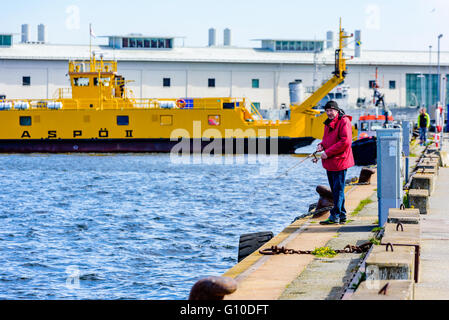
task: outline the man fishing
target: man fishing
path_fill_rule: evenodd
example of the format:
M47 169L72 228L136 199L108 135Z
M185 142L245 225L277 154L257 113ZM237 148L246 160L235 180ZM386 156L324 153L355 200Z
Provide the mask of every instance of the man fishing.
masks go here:
M319 223L325 225L336 224L346 224L345 195L344 193L346 173L348 168L354 166L354 162L352 150L352 127L351 123L352 117L345 114L343 110L339 108L335 101L331 100L326 103L324 108L328 118L324 123L325 125L322 142L318 144L316 152L322 152L321 157L323 166L326 170L329 183L333 196L334 207L331 209L329 219L322 221Z

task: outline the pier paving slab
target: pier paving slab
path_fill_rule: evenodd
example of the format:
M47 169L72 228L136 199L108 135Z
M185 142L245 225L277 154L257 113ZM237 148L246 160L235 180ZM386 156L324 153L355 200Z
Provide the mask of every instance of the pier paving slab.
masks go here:
M410 280L381 280L375 283L365 281L361 283L357 290L350 298L350 300L413 300L414 292L414 282ZM379 290L384 287L388 283L386 294L378 294Z
M390 208L389 211L387 222L390 223L415 224L419 224L420 218L420 216L419 209L412 209L406 208L408 209L403 210L396 208Z

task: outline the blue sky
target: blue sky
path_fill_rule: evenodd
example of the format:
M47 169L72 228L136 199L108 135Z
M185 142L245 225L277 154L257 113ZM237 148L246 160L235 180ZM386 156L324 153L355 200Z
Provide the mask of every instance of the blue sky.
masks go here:
M337 31L339 18L342 17L344 28L351 33L356 29L362 30L362 44L365 49L410 50L427 50L430 44L436 51L438 34L443 33L440 50L449 51L449 0L403 0L375 1L353 0L338 1L266 0L228 0L224 1L200 0L183 1L179 0L132 0L122 1L106 0L88 1L84 0L56 1L43 0L37 1L15 0L2 3L2 16L0 22L0 32L20 33L21 23L30 23L30 40L37 40L37 24L44 23L47 28L47 41L53 43L89 44L89 23L92 23L95 34L100 35L139 33L151 35L165 35L185 37L185 46L207 46L208 28L213 27L217 29L217 40L219 44L223 42L223 28L232 29L232 45L247 47L259 45L251 39L272 38L324 39L327 30ZM104 38L93 39L93 43L104 43Z

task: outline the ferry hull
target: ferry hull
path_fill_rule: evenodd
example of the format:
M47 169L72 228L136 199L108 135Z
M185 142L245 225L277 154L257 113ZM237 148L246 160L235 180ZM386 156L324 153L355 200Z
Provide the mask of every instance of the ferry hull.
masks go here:
M275 139L217 139L209 141L203 141L200 139L188 139L171 141L170 139L70 139L63 139L54 140L50 139L10 140L0 140L0 153L113 153L140 153L144 152L157 153L168 153L173 151L194 153L199 152L207 152L213 154L239 154L243 153L290 154L294 153L297 148L303 147L309 145L313 142L314 138L310 137L291 138L283 137Z

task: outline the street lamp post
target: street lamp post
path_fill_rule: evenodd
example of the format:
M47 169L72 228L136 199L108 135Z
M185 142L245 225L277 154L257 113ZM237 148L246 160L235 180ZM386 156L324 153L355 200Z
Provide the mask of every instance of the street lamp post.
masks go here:
M438 46L437 71L437 76L438 76L437 80L437 84L438 102L441 102L441 94L440 77L440 40L443 35L444 34L440 34L439 36L438 34Z
M428 95L427 93L428 104L427 106L428 110L429 110L432 103L432 77L431 58L431 53L432 45L429 45L429 65L428 84Z

